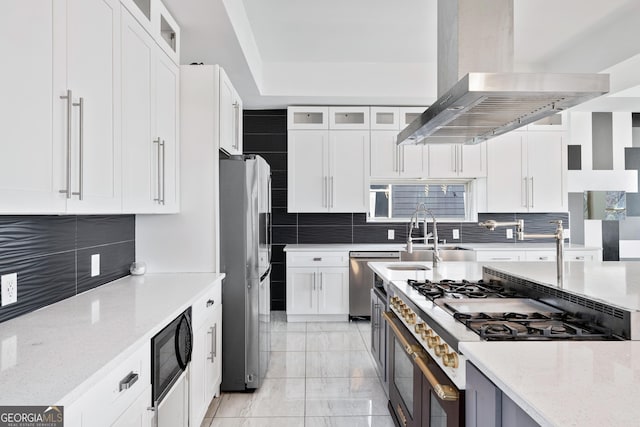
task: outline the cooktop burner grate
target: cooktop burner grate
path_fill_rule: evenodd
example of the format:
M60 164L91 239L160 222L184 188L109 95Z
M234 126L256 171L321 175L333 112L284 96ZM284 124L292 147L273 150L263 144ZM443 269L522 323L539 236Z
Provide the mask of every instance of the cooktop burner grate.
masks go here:
M454 313L454 317L486 340L617 340L624 339L613 334L611 330L594 324L588 320L575 317L565 313Z
M506 289L497 281L492 280L488 281L483 280L473 281L463 280L457 281L445 279L437 282L426 280L421 281L410 279L406 283L428 299L432 301L439 298L451 298L455 299L472 298L506 298L521 297L516 292Z

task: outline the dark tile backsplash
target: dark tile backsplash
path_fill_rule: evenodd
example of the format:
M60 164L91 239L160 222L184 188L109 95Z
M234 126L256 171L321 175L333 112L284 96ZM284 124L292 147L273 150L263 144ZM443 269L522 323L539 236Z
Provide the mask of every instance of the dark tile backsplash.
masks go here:
M18 302L4 307L0 307L0 322L32 311L114 280L129 274L129 266L135 258L135 217L131 215L119 215L97 216L0 216L0 274L18 273ZM91 254L100 254L100 276L90 277Z
M405 243L409 226L405 223L367 223L365 213L287 213L287 178L286 149L287 133L286 110L256 110L244 112L244 152L262 155L270 164L272 172L273 239L271 289L271 309L276 310L286 310L286 258L283 249L286 244L372 243ZM478 226L476 222L463 223L438 223L439 239L444 239L450 244L477 242L513 243L515 239L506 239L504 228L492 232ZM516 217L525 219L525 231L534 233L552 233L555 227L547 222L552 219L563 219L564 224L568 227L568 213L552 214L488 214L479 214L479 220L490 219L501 221L514 221ZM460 231L460 239L456 240L451 239L454 227ZM395 240L387 240L388 230L394 230ZM422 235L421 229L417 229L411 234L415 236Z

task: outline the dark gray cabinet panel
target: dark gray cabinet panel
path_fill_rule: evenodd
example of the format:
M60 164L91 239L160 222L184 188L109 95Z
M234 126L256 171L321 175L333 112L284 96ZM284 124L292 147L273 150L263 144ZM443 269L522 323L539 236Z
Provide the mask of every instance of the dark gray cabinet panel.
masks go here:
M528 414L507 396L487 378L470 362L466 362L466 404L465 408L466 424L467 427L486 427L490 426L501 427L509 427L513 426L522 427L532 427L539 426Z

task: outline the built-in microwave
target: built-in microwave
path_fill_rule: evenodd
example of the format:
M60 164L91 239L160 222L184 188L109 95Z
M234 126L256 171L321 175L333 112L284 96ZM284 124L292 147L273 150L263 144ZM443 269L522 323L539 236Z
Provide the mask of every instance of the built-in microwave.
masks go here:
M158 405L187 368L188 364L191 359L193 336L191 322L191 307L189 307L151 339L151 349L152 389L152 395L154 406Z

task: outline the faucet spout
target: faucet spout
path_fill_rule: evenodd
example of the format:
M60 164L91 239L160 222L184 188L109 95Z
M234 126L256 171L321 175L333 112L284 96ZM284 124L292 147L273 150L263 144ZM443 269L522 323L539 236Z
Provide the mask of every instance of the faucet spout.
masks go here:
M408 236L406 245L408 254L413 252L413 241L423 241L426 245L430 238L434 241L434 247L433 266L436 267L440 261L438 243L437 222L434 214L432 210L427 208L424 203L420 203L416 207L410 219ZM412 232L414 228L418 228L419 218L420 213L423 215L423 237L412 237ZM431 216L433 225L433 229L431 233L427 233L427 215Z

